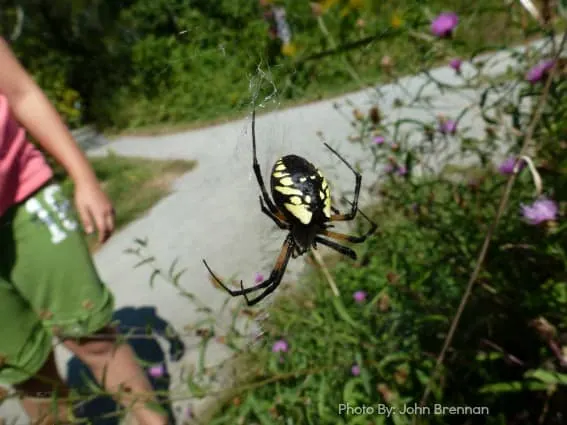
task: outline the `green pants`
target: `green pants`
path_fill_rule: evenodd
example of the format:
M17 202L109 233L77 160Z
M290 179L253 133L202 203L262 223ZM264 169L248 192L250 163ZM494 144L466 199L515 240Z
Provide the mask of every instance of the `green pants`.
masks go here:
M0 382L10 385L22 382L34 376L43 365L51 352L54 337L64 338L86 336L102 328L110 322L114 304L113 296L101 281L92 262L82 231L71 203L63 196L60 186L49 183L23 202L14 206L0 218Z

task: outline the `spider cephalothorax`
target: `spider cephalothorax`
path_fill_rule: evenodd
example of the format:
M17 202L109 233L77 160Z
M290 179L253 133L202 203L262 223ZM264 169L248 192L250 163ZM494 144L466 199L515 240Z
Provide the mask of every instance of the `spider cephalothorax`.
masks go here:
M253 167L262 194L259 198L262 212L271 218L280 229L289 231L275 265L268 279L252 288L243 288L241 280L241 290L231 290L222 283L211 270L204 259L203 262L215 281L233 296L244 296L248 305L256 304L276 289L280 283L290 258L300 256L312 248L316 249L318 242L356 260L356 253L351 249L327 238L354 243L362 243L378 226L362 213L360 214L371 223L371 227L363 236L353 236L330 231L327 229L333 226L327 223L334 221L349 221L354 219L358 210L358 201L361 184L361 175L336 151L325 143L326 147L334 153L356 176L355 193L350 212L342 215L332 204L329 184L321 172L311 163L298 155L287 155L277 160L272 169L270 181L273 203L266 189L257 159L255 129L255 111L253 111L252 121ZM266 289L258 296L250 300L247 295L262 289Z

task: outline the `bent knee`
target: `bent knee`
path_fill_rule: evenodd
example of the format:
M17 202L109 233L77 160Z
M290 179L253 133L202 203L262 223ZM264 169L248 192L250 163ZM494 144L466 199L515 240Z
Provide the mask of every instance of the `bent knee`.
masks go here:
M107 326L87 337L68 339L64 340L63 344L82 360L87 361L91 358L107 357L113 353L120 342L117 336L116 330L113 327Z

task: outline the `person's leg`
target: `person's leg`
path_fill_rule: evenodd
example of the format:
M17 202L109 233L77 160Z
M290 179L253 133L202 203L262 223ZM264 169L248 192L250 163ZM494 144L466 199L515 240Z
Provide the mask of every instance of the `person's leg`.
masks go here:
M52 349L52 334L45 328L29 303L22 296L12 281L12 272L17 259L13 228L14 210L10 210L0 218L0 244L2 251L0 258L0 324L0 381L13 387L21 399L25 411L33 424L54 424L57 419L64 420L69 419L69 410L63 401L54 402L59 397L64 397L68 394L65 385L60 378L55 364Z
M120 343L115 330L109 326L88 337L77 339L65 339L64 344L80 358L91 370L98 382L104 382L106 390L121 402L124 406L129 408L141 424L166 424L167 420L164 415L151 408L147 407L146 403L155 401L152 387L144 372L141 368L130 345L124 342Z
M33 424L44 425L59 423L71 423L74 419L71 406L68 399L69 395L69 391L66 385L61 379L56 366L53 350L42 368L31 378L23 382L14 385L14 389L22 396L21 402L23 407Z
M20 293L29 303L42 320L46 327L92 369L93 375L127 407L136 399L153 400L152 389L128 344L120 344L117 348L115 335L108 336L108 326L111 322L114 305L113 297L108 288L100 280L69 201L65 199L57 186L51 185L39 191L19 208L15 215L13 224L17 259L12 270L12 280ZM166 418L140 402L136 404L134 411L137 420L144 425L167 424ZM128 388L129 394L116 393L120 385ZM107 336L104 340L97 337L106 332ZM103 377L103 370L108 371Z

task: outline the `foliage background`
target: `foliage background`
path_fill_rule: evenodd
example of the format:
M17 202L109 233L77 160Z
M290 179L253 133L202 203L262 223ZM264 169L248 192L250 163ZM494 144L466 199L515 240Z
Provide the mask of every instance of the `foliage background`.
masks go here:
M473 3L463 0L435 0L424 3L414 0L402 0L394 3L375 0L347 1L322 1L324 14L314 13L311 2L285 0L274 3L285 6L294 47L287 56L282 53L281 41L269 37L269 23L263 16L262 2L243 0L186 1L182 0L130 0L113 2L101 0L3 0L2 29L7 36L18 33L12 44L25 64L49 94L72 128L91 122L109 131L168 124L200 122L224 118L243 112L250 102L250 85L253 77L260 80L258 95L264 95L277 90L279 101L308 101L362 87L391 78L381 65L384 56L389 56L400 73L409 73L440 60L439 54L415 42L416 32L426 30L433 12L448 9L458 12L467 25L466 45L455 45L457 52L493 48L530 37L533 26L526 20L524 29L513 22L519 18L509 13L509 8L497 0L483 0ZM25 12L20 32L14 31L18 7ZM473 31L489 24L492 31ZM414 60L417 54L421 59L419 64Z

